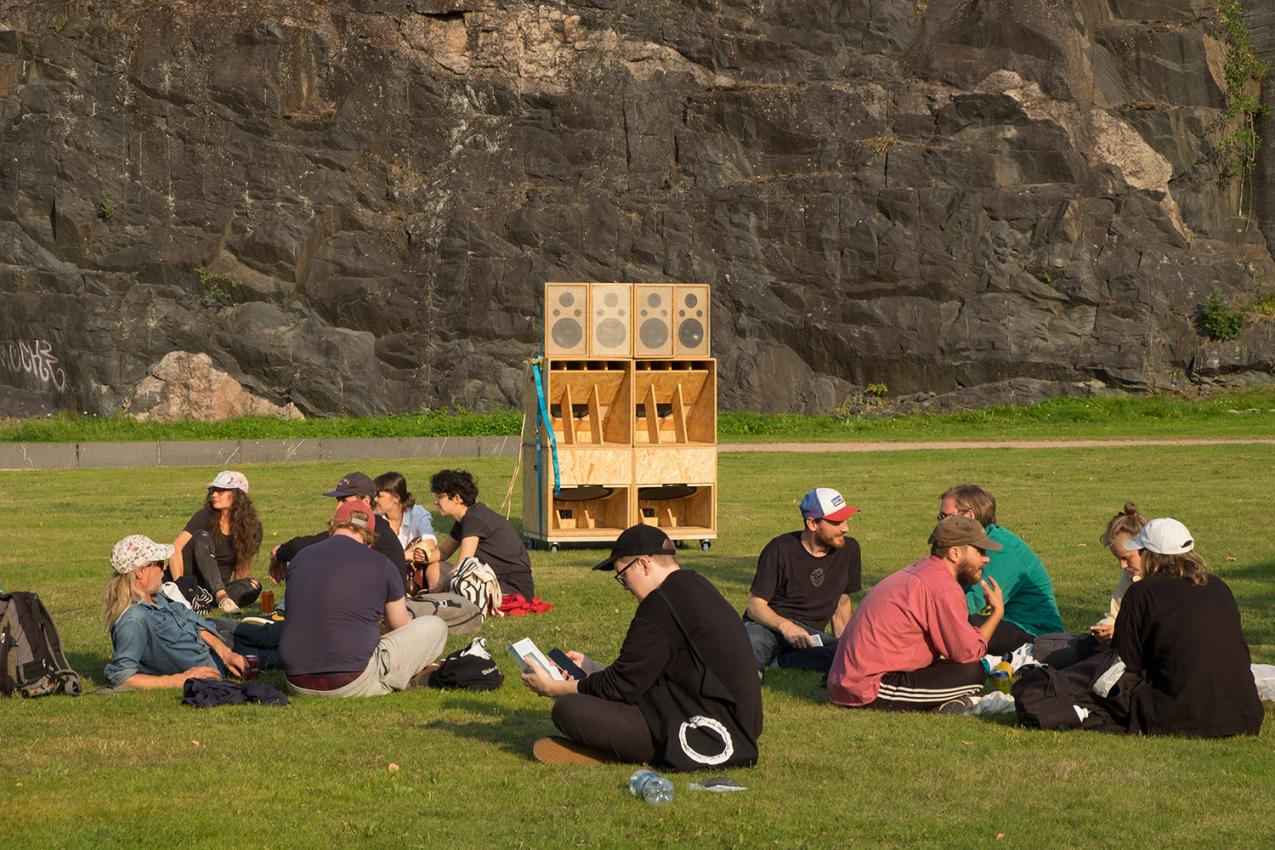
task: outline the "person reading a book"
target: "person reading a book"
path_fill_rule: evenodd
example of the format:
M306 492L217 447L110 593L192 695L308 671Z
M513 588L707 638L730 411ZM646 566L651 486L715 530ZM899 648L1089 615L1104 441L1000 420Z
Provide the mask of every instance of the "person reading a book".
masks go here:
M595 764L607 762L652 763L671 770L753 765L757 757L756 741L763 728L760 684L747 634L736 612L707 579L693 571L680 569L673 542L657 527L637 524L620 534L609 556L594 569L614 571L613 578L639 602L617 660L605 667L579 652L566 653L587 675L582 679L556 680L533 659L525 658L524 684L539 695L555 699L550 717L562 735L537 740L532 754L542 762L562 764Z

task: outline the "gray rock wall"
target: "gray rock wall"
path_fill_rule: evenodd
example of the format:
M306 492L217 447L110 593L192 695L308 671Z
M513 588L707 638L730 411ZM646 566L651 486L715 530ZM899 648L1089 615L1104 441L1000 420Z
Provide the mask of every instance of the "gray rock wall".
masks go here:
M689 280L713 285L713 338L725 408L827 410L872 381L897 394L938 394L967 403L1102 385L1130 390L1208 382L1270 381L1273 331L1256 323L1234 344L1205 344L1192 327L1197 307L1213 291L1236 297L1275 287L1275 267L1260 228L1235 216L1236 188L1220 180L1215 145L1220 114L1222 45L1208 34L1209 0L846 0L842 2L530 3L487 0L372 0L47 4L0 0L0 384L0 404L114 412L166 353L202 353L255 396L311 414L370 414L453 404L476 408L519 403L522 363L539 345L542 284L548 280Z

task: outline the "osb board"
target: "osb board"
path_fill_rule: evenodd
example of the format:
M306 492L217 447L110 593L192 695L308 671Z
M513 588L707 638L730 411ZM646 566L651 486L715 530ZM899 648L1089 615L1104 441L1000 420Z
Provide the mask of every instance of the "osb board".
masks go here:
M717 446L681 447L672 446L650 447L640 447L633 448L633 480L640 485L651 485L681 483L686 484L715 484L717 480Z

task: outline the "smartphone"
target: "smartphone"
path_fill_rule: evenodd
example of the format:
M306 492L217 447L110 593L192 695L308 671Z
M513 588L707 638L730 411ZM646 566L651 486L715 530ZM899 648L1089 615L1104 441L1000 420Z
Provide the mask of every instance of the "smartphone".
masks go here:
M583 680L587 674L576 664L568 657L564 651L558 648L554 648L549 651L548 656L554 662L572 678L578 681Z

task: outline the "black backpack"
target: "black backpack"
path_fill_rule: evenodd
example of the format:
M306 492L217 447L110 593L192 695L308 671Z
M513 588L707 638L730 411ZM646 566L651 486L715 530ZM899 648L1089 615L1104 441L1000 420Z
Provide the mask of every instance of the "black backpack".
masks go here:
M80 677L70 666L63 652L59 636L51 618L37 594L25 592L0 594L0 694L33 697L61 692L71 695L81 695L82 689Z

